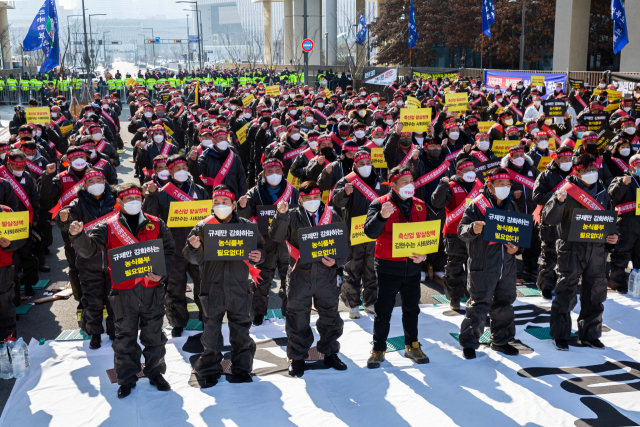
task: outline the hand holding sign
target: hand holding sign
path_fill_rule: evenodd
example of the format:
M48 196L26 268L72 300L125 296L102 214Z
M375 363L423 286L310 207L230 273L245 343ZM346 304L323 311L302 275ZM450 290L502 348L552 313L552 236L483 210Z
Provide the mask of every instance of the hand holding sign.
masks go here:
M484 221L476 221L474 222L473 223L473 233L477 235L482 233L485 223Z
M83 226L84 226L83 222L74 221L70 226L69 229L69 234L73 236L77 235L78 234L83 230Z
M328 267L335 265L336 261L335 259L324 256L322 259L322 263Z
M624 176L623 180L623 184L625 185L629 185L631 183L632 177L627 175L628 176Z
M419 255L414 253L412 257L409 257L414 263L419 264L423 262L426 258L426 255Z
M0 247L5 248L9 247L11 243L12 242L3 237L0 237Z
M156 282L160 282L162 278L163 277L152 273L148 273L146 277L150 280Z
M518 251L518 247L513 244L514 243L508 242L506 246L507 246L507 252L512 255L516 253Z
M257 250L254 250L249 253L249 260L255 263L259 262L261 258L261 251Z
M606 237L606 242L610 244L616 244L618 240L618 235L613 234Z
M194 249L198 249L200 247L201 243L199 237L195 235L192 236L188 238L189 243Z

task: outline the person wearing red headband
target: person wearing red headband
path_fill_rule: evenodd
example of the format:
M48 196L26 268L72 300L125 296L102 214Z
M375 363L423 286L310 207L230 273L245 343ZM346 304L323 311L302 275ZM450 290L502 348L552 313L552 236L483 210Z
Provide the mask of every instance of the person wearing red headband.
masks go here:
M628 164L630 156L637 152L637 148L640 143L640 134L636 125L635 120L629 117L621 117L615 124L613 128L616 129L616 136L612 138L609 146L613 147L611 151L604 151L602 156L610 171L615 176L622 176L624 171L621 163L617 160L612 160L612 157L618 158Z
M383 150L383 153L388 169L392 169L400 165L407 165L413 170L417 170L418 158L421 148L412 144L412 132L403 132L403 126L401 122L397 122L394 129L390 130L388 138Z
M354 163L355 154L360 148L355 140L348 140L343 145L341 155L339 155L336 161L329 163L325 156L325 161L326 165L320 163L321 158L311 160L308 167L309 171L308 177L311 179L315 178L320 188L323 192L332 190L339 180L352 172Z
M339 299L337 292L337 271L345 262L344 258L336 259L325 256L320 261L299 265L299 229L334 223L343 222L342 218L333 210L321 201L321 192L317 184L311 180L300 184L298 206L289 208L289 203L283 200L278 203L277 212L269 228L269 236L273 241L287 244L290 254L286 293L287 301L286 314L286 330L288 339L287 356L291 362L288 370L291 377L302 377L305 369L305 361L309 356L309 349L314 341L313 334L309 323L312 304L312 298L319 315L316 325L320 336L316 350L325 355L324 364L338 370L346 370L347 366L338 357L340 346L338 339L343 333L343 321L338 313Z
M240 217L236 211L237 204L235 195L227 185L215 186L213 193L213 215L195 225L188 236L188 242L183 251L185 256L190 263L199 265L202 279L202 287L200 291L200 301L202 305L204 332L200 340L205 350L194 364L194 377L201 388L208 388L216 385L222 373L223 346L222 327L223 319L226 314L229 324L229 340L232 346L231 367L233 378L232 382L252 382L251 374L256 345L249 332L251 325L250 311L251 305L251 284L248 278L254 265L260 264L265 260L264 239L258 235L257 249L248 254L248 260L224 261L204 261L205 229L207 224L225 223L234 224L248 224L252 221Z
M427 256L415 254L410 257L392 257L392 238L393 224L403 222L417 222L426 221L428 217L427 208L423 201L414 196L415 192L414 179L409 167L400 165L389 171L390 192L374 200L369 206L364 231L368 238L376 239L374 253L378 287L377 301L374 306L375 314L373 329L373 350L367 364L367 368L378 368L385 359L386 343L390 328L390 321L396 298L399 291L403 302L402 310L405 350L405 356L419 364L428 363L430 359L422 352L418 338L418 322L420 295L421 264L425 261Z
M307 134L301 131L301 127L296 123L292 123L287 126L287 133L283 135L279 141L277 140L269 147L265 148L264 155L265 158L275 158L283 162L283 172L285 176L287 176L295 157L307 149Z
M204 200L209 198L207 191L201 186L194 182L188 171L186 158L179 154L175 154L166 159L166 168L169 174L167 183L159 188L154 181L146 184L145 199L142 208L145 213L160 218L166 223L169 216L171 203L198 200ZM199 299L201 278L198 264L188 262L179 249L175 254L171 270L169 273L166 285L166 316L172 328L172 337L180 337L189 319L186 296L187 274L192 278L194 285L193 289L195 303L201 308L201 304ZM172 227L170 229L176 248L184 248L190 231L194 227ZM200 309L199 317L203 311Z
M166 370L164 358L167 339L162 329L165 310L165 293L162 284L167 277L148 272L144 279L134 279L115 284L111 281L112 290L109 296L109 301L117 319L113 344L115 372L119 386L118 397L123 398L129 395L138 380L137 374L142 370L140 356L144 354L145 364L143 371L151 385L156 386L159 391L167 391L172 388L162 375ZM74 220L69 227L69 233L73 246L79 257L92 258L101 252L121 247L134 242L142 242L160 239L162 242L167 273L171 271L175 248L174 242L170 231L161 219L145 214L141 210L143 198L142 189L137 183L125 183L120 185L117 191L117 204L120 212L106 221L99 222L88 231L84 230L85 222ZM142 352L137 342L140 326L140 341L145 344Z
M556 270L558 276L551 308L550 333L556 350L569 351L568 340L572 331L572 323L571 314L577 303L578 295L578 286L581 281L581 302L578 326L578 337L582 344L597 349L605 349L604 345L599 339L602 332L602 317L607 293L606 262L607 253L618 240L618 234L613 234L606 237L606 243L569 242L569 231L574 209L613 210L614 206L601 180L598 179L598 165L596 157L586 154L576 155L574 151L573 164L573 174L566 178L566 182L545 205L541 215L541 222L557 227L559 238L556 244L558 255Z
M167 140L168 135L163 125L161 124L155 124L147 130L147 143L141 140L136 143L136 148L138 148L138 154L136 158L136 167L139 169L152 169L153 162L153 158L160 154L170 156L179 153L179 147L172 142L174 140ZM144 175L139 177L141 183L144 182Z
M617 226L620 238L611 255L610 288L622 294L628 293L628 277L626 271L629 261L633 261L633 268L638 269L637 255L640 246L639 217L635 215L636 195L640 186L640 154L635 154L629 160L629 166L623 175L614 178L608 190L610 197L618 212Z
M599 138L597 133L593 131L588 131L583 134L581 145L575 149L573 155L574 159L584 154L592 155L595 158L598 165L598 178L600 181L601 179L606 189L614 177L613 176L608 166L604 161L598 149L598 140Z
M107 334L111 340L115 341L115 317L111 306L107 298L111 290L111 282L108 269L104 261L107 255L105 251L101 251L94 256L89 258L77 257L76 261L82 292L81 304L83 305L81 317L81 330L91 336L90 349L97 349L101 347L101 334L105 332L102 325L103 313L103 307L106 306L108 316L106 320ZM64 208L59 211L54 220L63 233L68 233L70 225L75 221L82 222L88 224L99 219L104 219L115 212L116 199L101 170L90 168L86 171L86 179L77 194L77 198Z
M539 174L535 182L532 194L532 199L537 205L534 215L534 220L540 224L541 257L536 284L542 295L546 300L552 300L552 292L557 281L555 270L557 261L556 242L558 238L558 233L556 227L540 222L540 214L544 206L554 194L571 172L573 166L572 161L573 149L568 144L564 144L552 155L553 161L547 165L546 170Z
M84 135L80 140L76 140L76 144L85 150L87 163L87 167L94 167L102 170L103 174L109 185L114 185L118 184L117 171L108 156L98 151L95 140L90 135Z
M468 278L467 289L470 295L466 304L465 317L460 328L459 343L463 350L463 358L472 359L476 357L480 337L484 332L488 313L491 320L490 324L492 337L491 349L509 356L519 355L519 350L511 344L515 335L515 318L512 304L516 298L516 255L523 251L511 242L507 244L494 244L482 238L486 209L492 208L518 213L518 209L511 194L511 181L509 171L501 166L491 170L487 176L487 181L477 197L467 206L458 227L458 234L461 240L467 244L468 254Z
M153 170L151 176L145 174L145 185L149 185L149 182L154 182L157 187L161 188L169 182L171 178L170 172L167 168L167 160L168 156L158 155L153 160Z
M237 211L240 216L247 219L255 219L259 215L258 206L272 206L275 214L277 204L281 201L286 201L291 206L296 206L299 199L298 190L286 180L283 174L283 165L278 159L265 159L263 166L263 171L259 177L257 185L248 191L246 195L239 198ZM261 271L261 280L257 283L253 294L252 309L254 315L253 324L257 326L261 325L267 312L271 284L277 268L281 283L280 293L282 300L282 313L286 313L286 295L287 273L289 265L289 256L286 243L282 242L276 242L267 235L263 235L265 242L265 248L266 258L260 267Z
M292 164L290 171L292 176L303 182L310 180L316 181L323 167L336 160L337 156L333 148L333 143L329 134L321 134L317 131L313 130L308 135L308 148L297 155ZM321 166L317 167L316 164L321 161ZM315 160L314 166L310 163Z
M19 297L20 282L17 276L17 271L14 260L14 253L31 240L28 238L10 241L4 237L0 237L0 336L8 337L12 336L17 337L16 312L16 307L21 304L20 298L15 298L17 292ZM10 187L9 188L10 193L5 192L4 185L10 186L8 182L4 180L0 180L0 211L5 213L14 211L7 203L15 204L15 197Z
M247 182L248 187L255 187L256 180L262 171L262 162L267 151L276 146L286 132L286 127L281 125L281 121L275 113L272 118L270 115L263 115L259 113L257 120L253 120L249 125L246 131L246 141L240 147L241 151L249 147L249 152L247 157L248 163L245 169L248 173ZM269 114L271 110L265 109ZM265 110L259 110L260 112Z
M589 108L585 108L581 113L579 113L576 119L578 125L585 125L590 130L599 130L604 127L608 126L609 118L609 113L603 110L606 107L597 101L593 101L589 104Z

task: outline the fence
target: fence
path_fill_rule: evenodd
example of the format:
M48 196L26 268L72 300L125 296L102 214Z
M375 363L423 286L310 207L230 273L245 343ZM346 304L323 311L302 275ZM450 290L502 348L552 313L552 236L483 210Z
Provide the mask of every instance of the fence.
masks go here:
M484 81L486 71L493 71L502 72L507 71L512 72L535 73L537 72L551 74L567 74L569 78L581 80L593 87L598 85L601 78L606 78L608 83L610 80L610 72L588 71L565 71L523 70L507 70L487 69L465 68L461 68L460 73L461 77L471 77L469 78L481 77ZM626 73L630 75L635 73Z

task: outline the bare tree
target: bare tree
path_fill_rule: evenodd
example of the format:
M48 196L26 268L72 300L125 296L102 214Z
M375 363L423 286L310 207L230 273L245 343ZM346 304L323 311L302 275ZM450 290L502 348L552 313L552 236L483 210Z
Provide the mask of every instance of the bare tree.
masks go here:
M369 39L365 40L364 45L360 45L356 43L360 13L365 13L365 18L366 22L371 22L375 20L375 16L372 12L366 13L366 10L359 11L355 11L341 7L337 10L338 17L337 21L344 24L338 26L339 36L337 42L337 46L333 47L337 50L337 63L343 67L343 70L350 72L355 81L361 78L363 69L367 64L367 52L373 44ZM333 46L327 46L329 50Z

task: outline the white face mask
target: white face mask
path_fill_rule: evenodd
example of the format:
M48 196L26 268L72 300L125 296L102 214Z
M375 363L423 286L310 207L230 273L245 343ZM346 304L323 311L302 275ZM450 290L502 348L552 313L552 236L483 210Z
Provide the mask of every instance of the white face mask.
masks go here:
M475 171L469 171L463 174L463 180L466 182L470 182L468 183L475 181L476 177L476 175Z
M301 135L299 133L295 133L290 135L293 140L298 141L300 139Z
M364 110L359 110L358 113L360 117L364 117L366 115L366 111Z
M629 149L631 148L623 148L619 150L620 154L625 157L629 155L631 150Z
M378 98L377 97L373 97L372 96L371 101L375 103L376 102L378 102Z
M324 107L324 103L320 102L318 103L317 104L318 108L322 108Z
M459 136L459 132L453 131L448 134L450 139L454 140L454 141L458 140Z
M11 173L15 176L18 177L22 177L22 176L24 172L24 170L17 171L19 170L15 170Z
M100 133L94 133L96 134L92 134L92 137L94 141L100 141L102 138L102 134Z
M391 120L386 120L385 123L390 126L392 126L394 123L394 121L390 119Z
M412 198L415 193L415 188L413 184L408 184L401 188L400 187L399 193L402 198L405 199Z
M402 106L403 105L403 101L396 101L396 105L398 106Z
M506 124L504 125L511 126L513 123L513 119L509 118L510 119L506 119L504 123Z
M542 150L546 150L548 146L548 141L546 140L542 140L537 143L537 147Z
M71 162L73 168L79 170L84 169L86 166L86 160L83 158L79 158L74 160Z
M222 105L226 108L228 108L229 104L230 103L225 103Z
M284 98L285 100L289 98L289 95L288 94L284 94L283 96L283 100Z
M415 139L421 146L424 140L424 137L415 137Z
M539 107L541 103L541 101L537 100L535 102L534 100L534 105L537 107Z
M208 140L202 140L202 145L208 148L212 147L213 146L213 142L214 141L206 139Z
M235 105L230 105L229 108L232 112L233 111L237 109L237 106Z
M336 114L335 116L337 120L341 120L344 116L341 114Z
M227 150L228 146L228 141L224 140L217 143L216 144L216 149L217 147L220 151L224 151Z
M142 206L142 202L140 201L129 201L131 202L124 203L124 210L127 214L131 215L135 215L140 213Z
M266 177L266 179L269 184L273 186L276 186L280 184L282 179L282 175L280 174L274 173Z
M514 104L518 104L519 100L518 98L512 98L512 100L511 100Z
M153 114L152 112L144 112L144 116L147 118L151 118Z
M582 181L589 185L591 185L598 181L598 173L596 172L589 172L583 175L582 176Z
M560 163L559 165L561 169L561 170L566 172L570 170L571 170L572 166L573 166L572 162L562 162L564 163Z
M626 112L630 111L631 108L629 107L623 107L623 110Z
M378 146L381 147L384 141L384 138L373 138L373 142Z
M545 121L545 125L549 126L549 125L553 124L553 119L551 118L546 118Z
M233 209L229 206L220 204L214 207L213 209L215 216L216 216L221 219L225 219L231 214L232 210Z
M601 88L605 88L606 84L604 83L600 83L599 86Z
M494 187L495 193L496 198L500 200L504 200L509 196L510 192L510 187Z
M524 164L525 160L523 157L519 157L511 160L514 165L518 167L520 167Z
M287 108L283 106L282 106L278 108L280 112L281 111L283 111Z
M311 140L313 141L309 141L309 147L311 150L315 150L318 145L318 141L316 140Z
M32 161L35 157L35 155L27 155L26 158L30 161Z
M636 128L632 126L630 127L625 128L625 133L631 135L635 134L636 130Z
M166 169L161 171L157 174L158 176L158 177L164 181L166 181L169 177L170 174L168 170Z
M504 98L502 97L498 97L500 98L497 98L498 103L502 103Z
M179 109L182 105L182 103L175 103L175 104Z
M247 119L251 118L251 113L244 113L244 117Z
M314 213L319 209L321 202L320 200L311 200L303 202L303 205L304 209L311 213Z
M519 90L523 89L523 85L517 85L517 87Z
M42 131L41 130L37 130L36 132L36 136L39 137L42 135Z
M57 118L57 113L51 113L52 118Z
M156 143L159 143L163 141L164 140L164 136L162 135L155 135L154 134L153 139Z
M281 140L282 136L286 133L284 132L280 132L280 134L279 132L277 136L279 140L280 138Z
M366 92L365 91L361 91L360 94L362 96L366 96Z
M308 123L312 123L314 119L312 116L308 116L306 117L305 118L306 122Z
M182 170L175 173L174 172L173 178L177 181L182 183L183 182L187 181L189 177L188 171L184 170Z
M367 178L369 177L371 173L372 167L371 165L366 165L359 168L358 167L358 171L363 178Z
M482 140L478 142L478 147L481 151L485 151L489 149L490 143L491 142L484 140Z
M0 154L0 159L4 160L6 156L6 153L4 152Z
M107 110L109 109L109 105L108 104L104 104L103 106L102 104L102 109Z
M89 193L95 196L99 196L99 195L103 194L105 188L105 184L103 183L97 183L88 187L87 190Z
M290 110L289 113L291 116L295 116L297 112L297 110Z
M360 130L356 130L355 133L356 138L361 139L365 136L365 131Z
M529 133L534 136L535 136L538 131L539 133L539 129L537 128L532 129Z

